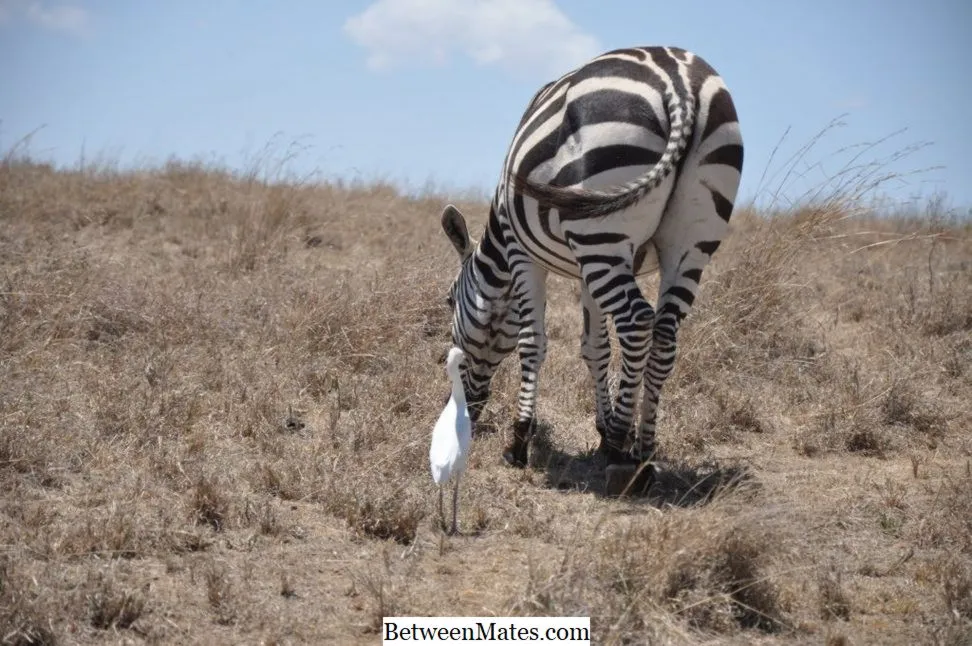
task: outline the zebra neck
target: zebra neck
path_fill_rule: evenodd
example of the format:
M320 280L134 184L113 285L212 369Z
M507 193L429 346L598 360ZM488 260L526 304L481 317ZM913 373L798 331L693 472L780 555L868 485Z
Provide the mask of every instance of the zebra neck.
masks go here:
M486 228L470 260L470 267L474 274L476 286L483 297L487 300L493 300L504 295L508 292L511 279L508 256L508 242L510 238L507 225L501 218L497 209L491 207Z

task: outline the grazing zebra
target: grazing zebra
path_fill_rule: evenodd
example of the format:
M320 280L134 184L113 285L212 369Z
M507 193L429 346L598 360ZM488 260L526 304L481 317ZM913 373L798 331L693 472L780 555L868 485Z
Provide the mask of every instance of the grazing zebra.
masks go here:
M662 386L674 367L677 327L692 307L702 273L725 235L742 173L743 145L735 107L722 79L701 57L675 47L642 47L609 51L541 88L531 100L512 139L481 241L470 240L463 215L452 205L445 206L440 223L461 257L461 269L449 292L453 343L466 353L464 384L473 419L477 419L488 396L491 378L502 359L516 348L522 365L517 416L504 458L512 465L525 466L535 417L538 375L548 345L544 327L546 277L549 271L580 280L583 317L581 352L595 383L596 425L609 468L640 466L637 487L651 483L657 406ZM611 356L606 317L611 315L621 350L621 376L612 405L607 376ZM657 269L661 275L656 310L646 301L634 277ZM640 425L633 433L634 406L642 384Z

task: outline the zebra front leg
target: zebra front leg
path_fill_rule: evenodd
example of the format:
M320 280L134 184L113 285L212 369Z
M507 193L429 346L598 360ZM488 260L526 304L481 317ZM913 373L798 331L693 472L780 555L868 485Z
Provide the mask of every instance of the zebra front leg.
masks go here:
M545 309L546 301L545 282L547 272L532 263L523 263L513 269L514 285L514 296L520 328L517 345L521 368L521 376L517 409L517 418L513 425L511 443L504 451L504 459L510 464L517 467L526 467L528 460L528 449L535 423L536 402L539 371L545 358L547 342L545 331Z
M581 355L589 370L594 384L595 394L595 426L601 438L599 453L606 450L606 435L611 417L611 406L608 382L608 371L611 355L611 350L605 316L590 294L586 284L581 281L581 298L583 321L581 341Z

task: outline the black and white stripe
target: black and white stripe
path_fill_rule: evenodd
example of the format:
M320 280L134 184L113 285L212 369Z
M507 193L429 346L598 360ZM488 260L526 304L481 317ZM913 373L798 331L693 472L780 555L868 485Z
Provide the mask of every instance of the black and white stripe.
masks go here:
M702 58L674 47L645 47L610 51L538 90L513 136L482 239L476 244L470 241L462 215L451 205L444 210L441 224L463 259L462 268L449 293L454 310L453 341L467 353L465 384L474 417L487 399L490 379L502 359L517 348L521 365L521 385L512 442L504 455L512 464L524 465L535 412L538 375L548 343L544 331L545 282L548 271L581 280L584 325L580 349L595 381L596 423L609 464L644 463L654 452L656 412L661 389L674 364L678 326L691 309L703 271L726 233L742 170L743 146L734 104L720 76ZM612 403L607 377L610 354L606 316L613 320L621 349L621 377ZM634 276L657 268L661 275L656 309L643 297ZM641 389L641 422L634 430L634 405ZM652 252L658 263L646 262Z

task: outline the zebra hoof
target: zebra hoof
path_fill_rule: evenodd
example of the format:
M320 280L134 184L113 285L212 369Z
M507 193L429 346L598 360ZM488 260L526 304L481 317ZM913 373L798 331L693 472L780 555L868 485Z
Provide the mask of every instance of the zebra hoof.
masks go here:
M627 452L613 446L606 440L602 440L599 450L605 457L608 467L615 466L637 466L637 462Z
M519 446L515 444L509 446L504 450L503 455L504 460L511 466L518 468L524 468L527 466L528 458L528 448L526 444Z
M608 451L607 432L607 427L603 423L598 421L596 424L596 429L599 435L600 441L597 450L597 454L602 455L607 455Z
M607 424L599 420L594 423L596 428L596 429L602 441L601 446L604 447L604 440L607 434Z
M503 456L507 463L518 468L522 468L527 466L528 458L528 450L531 433L533 425L533 420L518 420L514 422L512 432L512 442L504 451Z
M611 464L607 466L605 473L605 494L610 497L631 496L640 496L646 493L655 479L654 466L646 462L641 464L629 463Z

